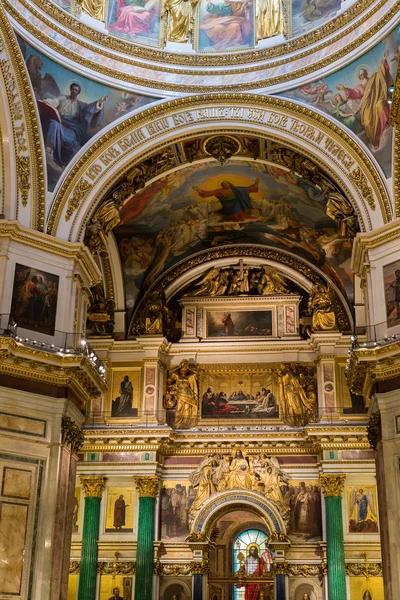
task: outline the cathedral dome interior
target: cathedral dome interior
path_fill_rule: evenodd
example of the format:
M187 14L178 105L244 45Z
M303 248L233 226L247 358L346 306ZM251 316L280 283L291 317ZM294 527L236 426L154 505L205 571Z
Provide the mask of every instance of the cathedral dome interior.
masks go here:
M398 509L400 438L400 137L400 12L396 0L0 0L0 483L0 599L9 600L397 600L400 587Z

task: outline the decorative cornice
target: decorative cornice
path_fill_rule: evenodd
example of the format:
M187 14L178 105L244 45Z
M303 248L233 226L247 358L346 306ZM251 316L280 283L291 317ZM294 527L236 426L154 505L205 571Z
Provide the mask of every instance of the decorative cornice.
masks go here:
M103 393L106 389L106 384L88 358L81 355L60 356L37 348L32 348L7 337L0 337L0 374L7 375L57 387L65 387L71 390L75 396L81 400L83 406L93 397Z
M341 497L343 491L346 475L344 474L320 474L319 478L325 497L330 497L334 496L337 497Z
M80 476L80 481L83 487L84 492L86 497L102 498L103 491L104 491L107 478L103 476Z
M159 491L159 480L157 476L143 477L136 477L135 475L134 480L139 492L139 497L148 497L157 498Z

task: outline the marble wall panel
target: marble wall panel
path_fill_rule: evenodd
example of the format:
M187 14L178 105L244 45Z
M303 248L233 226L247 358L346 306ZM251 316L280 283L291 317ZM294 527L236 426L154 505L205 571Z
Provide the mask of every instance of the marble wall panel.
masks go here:
M41 437L46 437L46 421L38 419L23 417L3 412L0 412L0 430L6 430Z
M0 506L0 594L7 596L20 596L22 584L25 542L28 513L28 506L9 502L1 501Z

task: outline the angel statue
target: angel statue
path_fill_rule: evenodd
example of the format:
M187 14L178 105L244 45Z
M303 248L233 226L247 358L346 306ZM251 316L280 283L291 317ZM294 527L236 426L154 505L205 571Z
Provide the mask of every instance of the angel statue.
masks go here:
M308 310L312 317L312 331L330 331L335 330L336 324L336 320L331 291L328 287L321 284L315 284L310 291L308 306Z
M215 494L217 490L214 484L212 474L213 476L213 464L215 461L215 455L207 455L189 477L190 482L197 491L195 499L190 509L189 518L192 522L195 513L208 498Z
M176 407L175 420L174 424L176 429L187 429L196 425L198 418L198 411L199 395L197 379L197 372L193 366L187 360L183 360L178 366L168 373L168 379L170 383L167 387L167 392L166 396L169 402L175 402Z
M196 287L199 288L190 294L193 296L220 296L224 295L228 287L229 283L229 275L225 272L221 272L219 268L213 268L202 278L200 282L196 283Z
M287 286L284 276L283 278L280 274L270 267L264 266L258 282L257 289L258 293L262 295L283 294L287 294L288 292Z
M258 475L264 486L264 496L269 499L278 506L283 519L288 520L290 516L290 509L285 501L280 487L288 483L289 479L288 475L281 470L279 463L276 457L268 457L264 454L254 460L254 471L256 475Z
M360 488L356 485L352 491L350 497L350 532L358 532L373 533L378 531L378 519L375 511L373 494L371 490L367 488Z

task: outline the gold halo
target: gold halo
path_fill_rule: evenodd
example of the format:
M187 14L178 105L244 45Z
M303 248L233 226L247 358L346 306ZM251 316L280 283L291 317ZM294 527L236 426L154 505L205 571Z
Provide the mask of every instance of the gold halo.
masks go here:
M371 70L369 65L365 64L360 64L356 69L354 73L357 80L359 72L361 69L365 69L368 73L369 74Z
M248 553L250 553L250 549L253 547L256 547L258 551L258 555L260 552L260 546L256 543L252 543L248 545L247 548Z

